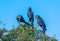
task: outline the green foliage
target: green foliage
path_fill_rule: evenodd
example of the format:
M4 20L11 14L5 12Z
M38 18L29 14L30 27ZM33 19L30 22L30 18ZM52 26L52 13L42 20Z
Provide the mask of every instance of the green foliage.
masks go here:
M4 37L2 38L0 37L2 40L3 41L39 41L37 40L42 41L56 41L58 40L52 37L50 37L46 35L43 36L42 33L42 31L38 30L35 28L33 29L31 26L27 25L24 25L20 26L15 29L13 27L13 29L9 31L7 35L2 34L7 31L6 29L2 29L2 31L0 28L0 33L3 35L0 35L0 36Z

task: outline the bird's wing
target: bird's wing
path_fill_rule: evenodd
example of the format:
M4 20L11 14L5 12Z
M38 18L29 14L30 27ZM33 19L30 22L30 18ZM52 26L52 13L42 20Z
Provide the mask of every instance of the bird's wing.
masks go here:
M37 19L38 24L40 25L44 24L43 23L41 19Z
M33 13L32 12L28 12L27 15L30 19L31 18L33 17Z

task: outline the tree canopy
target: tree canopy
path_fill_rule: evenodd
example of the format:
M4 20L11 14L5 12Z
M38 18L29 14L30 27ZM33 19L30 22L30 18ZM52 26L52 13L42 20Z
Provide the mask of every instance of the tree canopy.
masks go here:
M35 26L33 30L32 27L28 25L22 25L20 26L19 26L15 28L14 28L7 32L7 30L5 28L1 29L0 30L0 40L3 41L59 41L54 37L50 37L46 35L43 36L42 33L42 31L37 29L36 28ZM4 33L6 32L9 33L5 35Z

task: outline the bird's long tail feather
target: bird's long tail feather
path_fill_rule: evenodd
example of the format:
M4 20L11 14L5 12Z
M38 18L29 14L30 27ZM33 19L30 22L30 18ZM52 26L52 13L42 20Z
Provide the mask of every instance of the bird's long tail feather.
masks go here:
M25 22L24 23L31 26L29 23Z

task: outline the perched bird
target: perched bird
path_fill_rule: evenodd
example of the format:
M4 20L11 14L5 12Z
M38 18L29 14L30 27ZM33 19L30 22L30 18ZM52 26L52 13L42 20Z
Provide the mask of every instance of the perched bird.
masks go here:
M31 24L27 23L21 15L18 15L16 18L19 24L21 25L20 22L22 22L29 25Z
M42 27L43 31L43 33L45 36L46 26L42 18L38 15L35 16L35 17L37 20L38 25Z
M29 22L30 20L32 27L34 22L34 17L31 7L29 7L28 10L27 15L29 19Z

